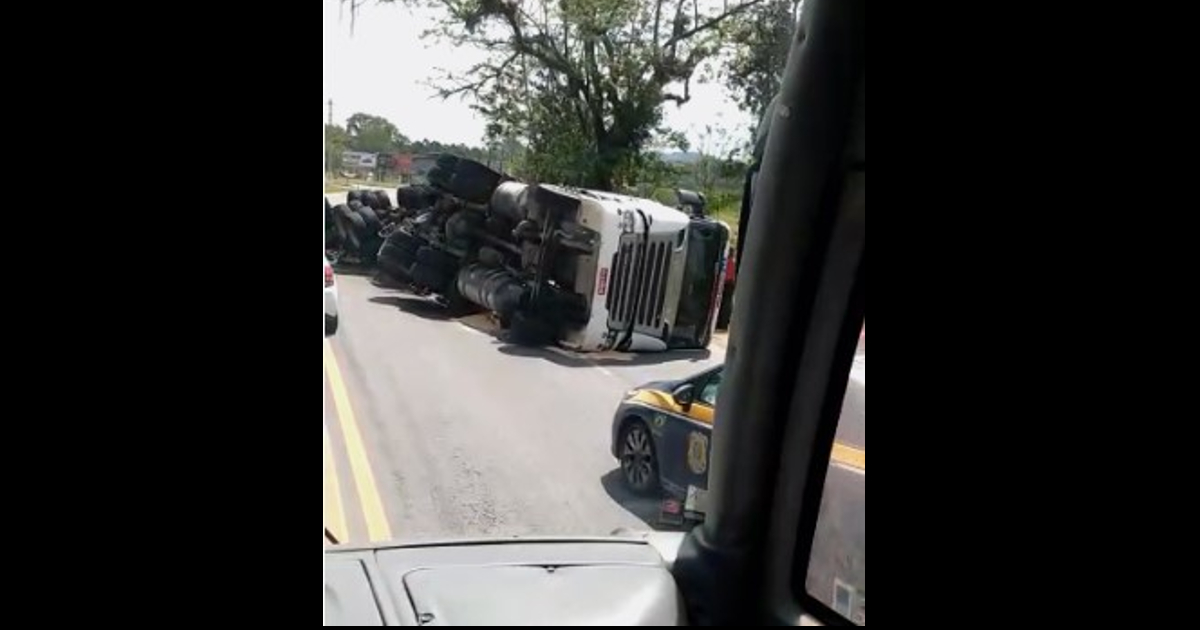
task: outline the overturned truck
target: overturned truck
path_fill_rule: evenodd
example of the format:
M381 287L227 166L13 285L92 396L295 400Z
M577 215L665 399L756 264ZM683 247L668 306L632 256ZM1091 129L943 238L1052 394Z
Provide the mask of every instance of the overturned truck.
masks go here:
M723 223L645 199L555 185L522 183L501 175L474 161L442 155L428 175L429 185L403 187L396 193L401 217L390 229L376 255L379 271L422 292L432 293L452 311L464 312L476 307L492 311L513 342L532 345L555 344L577 351L617 350L638 352L707 347L711 338L720 301L729 229Z

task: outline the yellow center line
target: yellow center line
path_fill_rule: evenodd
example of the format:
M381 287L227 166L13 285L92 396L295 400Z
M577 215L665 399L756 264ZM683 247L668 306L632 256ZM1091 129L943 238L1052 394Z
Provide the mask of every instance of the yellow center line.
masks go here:
M324 342L324 361L332 392L338 419L341 425L352 474L366 522L369 536L372 542L391 540L390 528L385 515L372 471L344 382L331 345L327 338Z
M832 450L831 459L835 461L851 467L856 468L865 472L865 450L860 449L837 442L835 442Z
M348 530L340 491L335 462L333 456L328 427L324 425L324 523L337 540L344 541L348 539Z

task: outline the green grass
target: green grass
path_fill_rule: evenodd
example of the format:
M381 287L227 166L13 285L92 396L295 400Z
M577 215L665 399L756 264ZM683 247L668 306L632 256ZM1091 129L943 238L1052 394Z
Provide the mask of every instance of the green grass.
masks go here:
M708 204L709 215L729 225L731 232L731 244L736 243L741 205L741 190L713 190L705 193ZM653 190L649 197L670 207L675 207L678 202L673 188L659 187Z
M729 226L731 233L730 241L731 245L736 244L738 232L740 213L740 199L735 201L711 208L711 213L714 218L724 222Z

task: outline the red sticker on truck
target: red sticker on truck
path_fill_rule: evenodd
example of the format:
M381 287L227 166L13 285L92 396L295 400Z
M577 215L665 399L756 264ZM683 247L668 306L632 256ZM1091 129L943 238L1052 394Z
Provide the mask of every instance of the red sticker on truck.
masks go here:
M608 268L601 267L597 285L597 295L605 295L607 286Z

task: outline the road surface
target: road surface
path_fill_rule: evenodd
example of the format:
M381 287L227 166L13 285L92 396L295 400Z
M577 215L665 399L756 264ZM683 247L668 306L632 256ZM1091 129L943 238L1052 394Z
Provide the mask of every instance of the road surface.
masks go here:
M330 516L327 492L327 520L344 521L343 536L356 541L392 537L408 539L531 534L607 534L619 527L646 528L645 505L624 506L613 487L617 465L609 451L611 416L623 392L647 381L685 376L723 361L723 350L652 355L619 355L583 359L568 353L511 346L486 331L486 316L466 319L477 327L444 318L440 309L423 299L399 291L375 287L366 276L340 274L340 329L325 344L325 423L339 509L344 516Z

